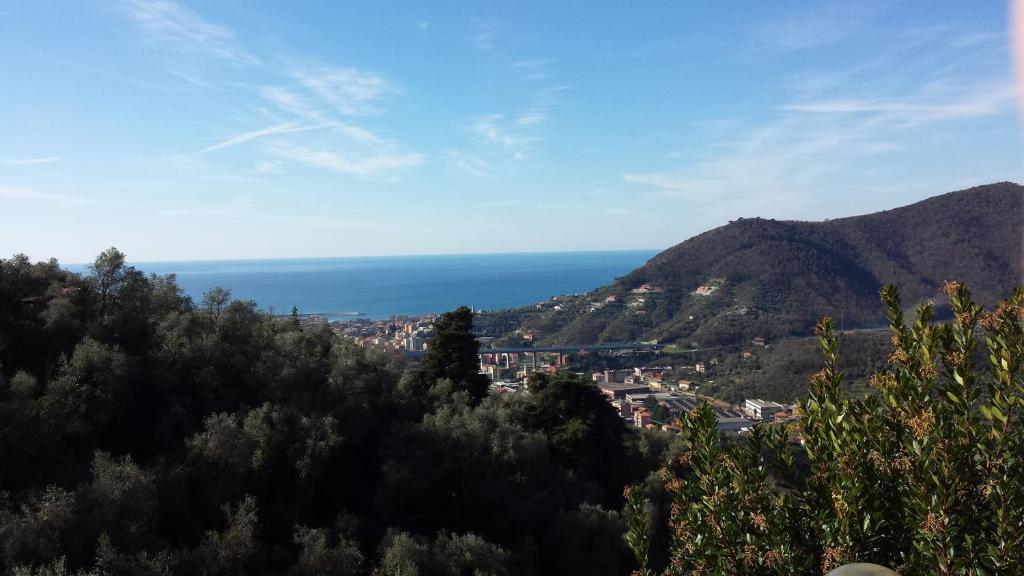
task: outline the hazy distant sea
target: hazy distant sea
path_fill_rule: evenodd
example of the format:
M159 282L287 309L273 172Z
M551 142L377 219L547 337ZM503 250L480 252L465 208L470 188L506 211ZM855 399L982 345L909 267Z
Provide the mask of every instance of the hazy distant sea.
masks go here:
M653 250L586 252L294 259L132 263L147 273L176 274L179 285L198 302L205 291L217 286L229 289L235 298L255 301L262 308L285 314L295 305L302 313L359 312L375 320L398 314L418 315L446 311L465 305L487 310L520 306L545 300L554 295L584 292L608 283L641 265L658 252ZM84 266L67 266L80 272Z

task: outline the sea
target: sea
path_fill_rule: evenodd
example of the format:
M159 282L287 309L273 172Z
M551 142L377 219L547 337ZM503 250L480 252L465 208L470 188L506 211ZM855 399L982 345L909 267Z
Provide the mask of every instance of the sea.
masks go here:
M215 287L228 289L234 299L254 300L261 309L284 315L296 307L300 313L322 315L334 320L357 318L385 319L395 315L423 315L448 311L463 305L485 310L503 309L537 303L558 295L583 293L604 285L640 266L656 254L657 250L608 251L326 258L158 262L131 263L139 270L160 275L175 274L182 289L198 303L205 292ZM73 271L85 271L85 265L67 266Z

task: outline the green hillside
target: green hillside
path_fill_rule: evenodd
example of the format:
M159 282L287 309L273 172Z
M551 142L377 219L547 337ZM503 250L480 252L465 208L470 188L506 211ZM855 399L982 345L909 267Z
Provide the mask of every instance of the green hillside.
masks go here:
M878 289L888 282L900 286L908 305L936 298L942 281L956 278L976 287L979 302L989 305L1022 281L1022 186L1004 182L941 195L908 206L866 215L819 222L742 219L699 235L670 248L618 281L582 296L560 298L547 304L494 315L508 326L510 315L523 333L535 333L541 340L573 343L648 340L701 346L742 341L759 335L772 339L807 334L817 317L830 314L847 329L879 327L885 323L878 301Z

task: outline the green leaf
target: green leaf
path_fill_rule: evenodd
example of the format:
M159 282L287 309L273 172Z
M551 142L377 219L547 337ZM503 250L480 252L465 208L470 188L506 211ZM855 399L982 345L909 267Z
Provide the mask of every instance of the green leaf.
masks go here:
M995 418L1001 422L1006 423L1006 417L1001 410L997 407L993 406L991 409L991 413L995 416Z

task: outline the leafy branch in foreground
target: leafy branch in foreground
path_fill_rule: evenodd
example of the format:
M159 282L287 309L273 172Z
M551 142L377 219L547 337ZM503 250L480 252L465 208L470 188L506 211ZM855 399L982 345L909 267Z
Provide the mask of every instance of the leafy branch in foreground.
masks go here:
M983 312L963 284L948 282L942 287L952 303L953 321L935 324L932 304L918 306L913 324L907 325L898 291L889 285L880 292L890 320L892 349L887 369L871 377L877 393L860 398L843 398L834 321L825 317L816 326L826 366L811 378L808 397L800 402L799 426L764 425L754 428L738 446L726 447L717 433L714 413L706 404L679 421L687 450L661 471L671 499L670 558L664 574L821 574L845 563L870 562L891 567L903 574L970 575L1024 574L1024 433L1020 413L1024 398L1020 361L1024 353L1024 289L1017 289L992 312ZM649 540L641 525L645 504L633 489L627 489L627 509L636 511L626 536L643 574L654 573L647 564ZM990 374L983 374L975 365L978 334L983 334L988 351Z

